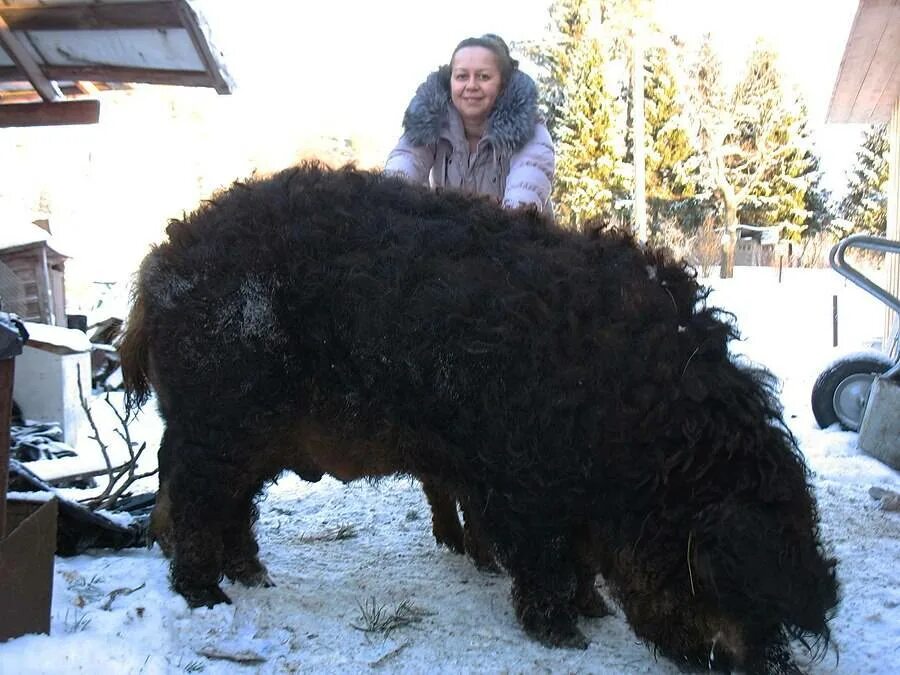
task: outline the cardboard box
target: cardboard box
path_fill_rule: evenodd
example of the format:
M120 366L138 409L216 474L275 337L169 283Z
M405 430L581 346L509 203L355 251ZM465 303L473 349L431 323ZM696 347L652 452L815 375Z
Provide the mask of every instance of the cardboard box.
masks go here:
M6 537L0 540L0 642L29 633L49 633L57 521L57 499L46 493L35 493L34 497L24 499L12 498L6 501L7 512Z

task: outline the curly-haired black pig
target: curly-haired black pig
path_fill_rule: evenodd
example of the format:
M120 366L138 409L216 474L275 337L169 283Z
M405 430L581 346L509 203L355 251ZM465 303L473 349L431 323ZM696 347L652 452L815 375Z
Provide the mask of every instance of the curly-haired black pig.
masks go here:
M233 186L167 228L168 240L152 249L141 266L121 353L130 400L140 404L154 388L166 426L162 445L171 524L173 587L195 607L229 600L217 584L223 575L248 584L269 583L252 531L255 496L285 468L314 480L325 472L342 480L397 474L413 475L463 502L498 561L512 577L512 601L524 630L547 645L584 647L577 615L606 613L593 581L599 572L637 635L682 666L753 672L795 672L789 644L828 645L828 618L837 602L835 563L824 554L804 459L781 417L769 373L736 361L727 347L736 334L729 317L708 306L689 268L615 230L582 234L560 230L532 211L503 209L485 199L431 191L379 173L309 164Z

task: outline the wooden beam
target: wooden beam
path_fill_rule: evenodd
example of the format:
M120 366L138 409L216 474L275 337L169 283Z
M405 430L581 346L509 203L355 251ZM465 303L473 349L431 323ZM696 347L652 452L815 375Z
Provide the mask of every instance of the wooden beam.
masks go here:
M124 67L99 65L95 66L80 66L67 65L63 66L49 66L45 69L48 75L56 80L132 83L143 83L167 85L194 86L213 86L213 81L209 74L203 71L189 71Z
M14 357L0 358L0 541L6 536L6 506L8 486L8 473L10 449L10 423L14 376Z
M28 6L24 3L17 3L13 0L12 6L0 5L0 17L4 18L11 29L16 31L43 30L113 29L124 28L175 28L182 27L180 14L173 0L137 3L133 2L96 4L92 2L60 6Z
M182 18L182 22L190 37L196 50L212 79L215 90L220 94L231 94L231 88L223 77L217 60L210 50L209 42L203 34L196 15L185 0L179 0L177 4L178 10Z
M78 100L49 103L45 102L12 104L0 105L0 128L82 124L91 124L99 122L99 100Z
M0 16L0 44L15 64L25 75L35 89L45 101L57 101L62 100L63 96L56 85L48 79L37 62L25 48L9 28L2 16Z
M900 98L900 59L898 59L892 72L889 85L885 87L878 102L871 115L871 119L876 121L891 120L895 106Z
M18 90L0 90L0 104L13 103L39 102L42 100L35 90L30 88ZM65 84L59 85L61 91L67 99L78 97L95 96L97 94L86 90L78 84Z
M143 83L169 85L213 87L214 83L212 77L204 71L194 70L189 71L96 65L66 65L62 66L47 66L43 69L49 77L56 81L67 81L71 82L86 81L97 83ZM0 67L0 81L20 81L24 78L18 69L11 67Z

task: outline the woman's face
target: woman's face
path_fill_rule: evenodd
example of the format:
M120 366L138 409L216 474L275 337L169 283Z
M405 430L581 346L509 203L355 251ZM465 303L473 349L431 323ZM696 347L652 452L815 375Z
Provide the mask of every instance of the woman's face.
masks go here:
M454 56L451 63L451 100L465 122L482 123L487 119L500 92L501 86L501 75L495 55L487 48L476 46L460 48Z

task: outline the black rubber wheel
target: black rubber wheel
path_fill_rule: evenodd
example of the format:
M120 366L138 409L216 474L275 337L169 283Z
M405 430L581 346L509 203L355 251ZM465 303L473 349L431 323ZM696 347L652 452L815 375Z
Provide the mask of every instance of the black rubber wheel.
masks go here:
M848 355L835 361L822 371L812 388L811 402L814 415L819 426L824 429L837 422L845 429L858 431L868 394L875 377L887 371L895 364L887 355L876 352Z

